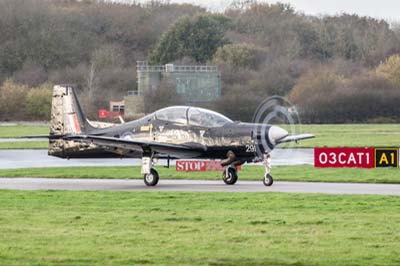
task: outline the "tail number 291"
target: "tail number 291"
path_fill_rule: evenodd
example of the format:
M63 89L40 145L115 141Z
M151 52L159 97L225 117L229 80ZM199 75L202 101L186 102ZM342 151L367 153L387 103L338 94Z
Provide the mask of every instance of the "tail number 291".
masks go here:
M246 152L248 153L252 153L256 152L256 145L254 144L250 144L246 145Z

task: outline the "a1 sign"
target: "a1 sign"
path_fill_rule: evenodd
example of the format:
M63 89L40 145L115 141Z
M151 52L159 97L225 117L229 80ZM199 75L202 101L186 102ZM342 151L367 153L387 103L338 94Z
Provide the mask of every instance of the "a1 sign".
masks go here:
M322 168L375 168L374 152L374 148L314 148L314 166Z
M376 148L375 151L375 167L399 167L399 149L395 148Z

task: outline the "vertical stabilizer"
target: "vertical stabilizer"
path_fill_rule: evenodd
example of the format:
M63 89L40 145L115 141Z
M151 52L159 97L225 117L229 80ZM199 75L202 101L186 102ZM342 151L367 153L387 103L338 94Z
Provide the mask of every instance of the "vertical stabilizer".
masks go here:
M56 85L53 89L53 95L51 112L50 135L65 135L87 134L94 129L88 122L83 112L73 87L69 85ZM80 145L71 141L66 141L62 139L51 139L49 142L49 155L52 155L61 157L65 157L65 150Z
M79 102L73 87L68 85L55 85L53 91L53 95L51 115L51 123L50 134L77 134L88 133L93 129L88 122Z

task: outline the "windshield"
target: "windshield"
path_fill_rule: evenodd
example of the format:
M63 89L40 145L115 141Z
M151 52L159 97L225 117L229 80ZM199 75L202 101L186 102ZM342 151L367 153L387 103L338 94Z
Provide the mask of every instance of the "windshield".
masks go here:
M205 109L200 108L190 107L188 112L189 124L189 125L207 127L219 127L225 125L226 123L233 122L230 119L218 113Z
M185 124L187 124L187 111L188 107L182 106L173 106L175 107L170 107L162 109L156 112L156 118L161 120L168 121L176 123Z

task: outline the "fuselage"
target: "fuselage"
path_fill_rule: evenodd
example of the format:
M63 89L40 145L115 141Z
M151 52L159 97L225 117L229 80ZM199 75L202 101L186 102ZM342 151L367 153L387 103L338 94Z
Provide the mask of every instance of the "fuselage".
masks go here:
M90 134L112 137L115 137L130 140L175 144L189 144L193 146L204 147L201 151L175 154L170 152L167 154L157 154L156 156L163 158L167 157L176 158L192 158L225 159L228 151L233 151L238 159L251 161L259 154L265 152L265 149L272 150L273 146L268 137L268 133L272 125L264 125L248 123L235 122L217 113L201 108L179 106L175 107L166 108L146 116L140 119L108 128L96 130ZM115 149L114 153L130 157L141 157L141 148L136 151L128 150L123 151ZM195 121L191 108L195 110L200 118ZM165 116L162 114L167 114L170 112L176 115ZM260 140L265 140L263 146Z
M158 150L154 157L178 159L183 158L220 159L225 159L229 151L233 152L237 160L244 161L250 161L262 157L263 153L271 151L274 147L274 140L287 136L287 132L279 127L263 124L235 122L220 114L206 109L184 106L174 106L159 110L140 119L104 128L92 128L87 134L98 136L153 143L184 145L192 148L185 150ZM79 148L73 145L66 145L60 157L68 158L89 157L127 157L142 158L144 149L140 146L125 148L113 148L93 145Z

